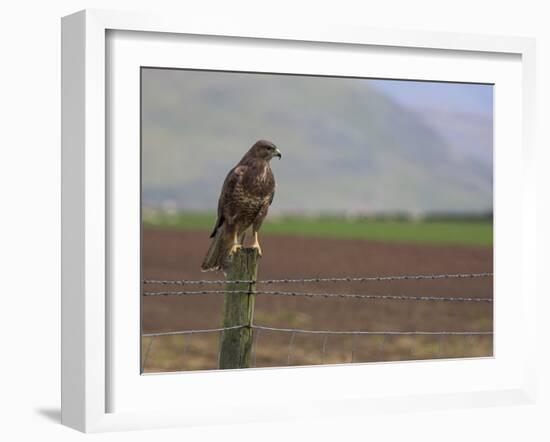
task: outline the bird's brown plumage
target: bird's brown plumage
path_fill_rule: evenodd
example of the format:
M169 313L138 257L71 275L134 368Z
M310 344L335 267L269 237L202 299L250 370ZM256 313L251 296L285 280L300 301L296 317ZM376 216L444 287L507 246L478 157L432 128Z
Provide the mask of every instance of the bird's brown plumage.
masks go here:
M246 230L252 226L254 245L261 252L257 237L257 233L268 212L269 207L273 200L275 191L275 180L269 162L275 156L281 157L281 153L273 143L261 139L254 144L235 167L228 174L223 184L218 204L218 216L211 236L212 242L201 267L202 271L217 270L225 271L232 255L242 244Z

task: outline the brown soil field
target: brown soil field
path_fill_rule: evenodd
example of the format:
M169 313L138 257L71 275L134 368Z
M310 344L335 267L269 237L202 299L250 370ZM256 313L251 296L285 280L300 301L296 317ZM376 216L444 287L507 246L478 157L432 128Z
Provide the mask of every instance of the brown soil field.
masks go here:
M280 236L260 236L264 255L259 264L258 279L436 274L493 272L493 248L386 243L361 240L350 240ZM257 325L306 329L384 331L493 331L493 304L484 302L408 301L383 300L307 298L257 295L254 320ZM445 358L493 356L493 336L349 336L294 334L286 332L255 331L255 367L264 367ZM200 265L209 243L208 233L152 229L144 229L142 241L142 275L144 279L223 279L222 273L201 273ZM349 283L330 283L269 285L268 290L300 291L322 293L351 293L434 296L493 297L493 278L459 279ZM222 295L199 295L195 296L142 297L142 333L221 327ZM217 369L219 333L190 334L142 339L143 372L154 372ZM144 285L143 289L149 291L182 290L181 286ZM219 286L208 286L203 289L219 289Z

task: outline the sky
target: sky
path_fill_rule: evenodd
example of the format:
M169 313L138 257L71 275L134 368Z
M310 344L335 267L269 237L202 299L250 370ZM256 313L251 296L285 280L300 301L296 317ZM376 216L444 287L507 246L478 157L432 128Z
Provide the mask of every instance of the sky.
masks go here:
M437 82L390 80L368 80L368 84L390 97L403 106L423 116L425 122L444 137L448 142L456 144L457 148L477 157L488 165L492 165L493 157L492 135L493 119L493 90L492 85Z
M491 85L481 84L473 84L438 82L419 81L385 80L371 79L368 83L409 108L444 109L451 109L458 113L469 113L482 116L491 117L493 112L493 94Z

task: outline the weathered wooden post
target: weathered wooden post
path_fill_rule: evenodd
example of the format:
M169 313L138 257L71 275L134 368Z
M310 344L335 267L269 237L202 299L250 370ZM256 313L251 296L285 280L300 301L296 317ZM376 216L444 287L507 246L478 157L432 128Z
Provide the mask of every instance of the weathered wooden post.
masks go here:
M220 345L219 368L223 369L244 368L251 367L252 357L253 330L251 326L254 312L255 293L255 283L227 283L226 292L241 291L246 293L226 293L224 297L223 318L222 327L246 326L242 328L223 331L220 338ZM227 275L228 281L245 280L255 281L257 277L258 257L258 250L251 248L243 248L235 253Z

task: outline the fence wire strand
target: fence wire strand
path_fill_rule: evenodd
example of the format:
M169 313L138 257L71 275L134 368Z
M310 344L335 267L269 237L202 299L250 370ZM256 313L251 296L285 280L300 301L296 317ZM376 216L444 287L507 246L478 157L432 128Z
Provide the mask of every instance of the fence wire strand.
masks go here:
M270 327L266 326L252 325L251 328L256 329L269 331L297 333L322 334L331 335L331 334L348 335L370 335L383 336L406 335L420 335L425 336L434 335L438 336L442 335L446 336L455 335L469 336L474 335L492 335L494 332L486 331L360 331L344 330L340 331L334 330L312 330L304 329L286 328Z
M290 365L291 361L292 348L293 346L294 340L296 333L292 331L291 336L289 342L288 350L287 355L287 365Z
M143 280L143 284L168 285L207 285L230 284L274 284L297 283L311 283L334 282L374 282L378 281L429 280L452 279L465 279L483 277L492 277L494 273L483 273L438 274L432 275L402 275L380 276L354 277L307 278L288 278L260 280L191 280L157 280L147 279Z
M385 347L386 341L386 335L382 335L380 343L378 349L379 357L383 359Z
M327 343L328 339L328 334L323 334L322 350L321 359L321 363L324 363L325 359Z
M238 325L236 326L226 327L206 329L195 329L174 331L153 333L148 333L141 335L144 337L150 337L167 336L187 334L201 333L222 332L230 330L235 330L244 328L249 326L245 325Z
M204 290L202 291L177 291L143 292L143 296L149 297L160 296L187 296L217 294L249 294L279 296L319 298L347 298L381 300L429 301L466 302L472 302L493 303L493 298L471 297L430 296L410 295L393 295L371 294L330 293L295 292L293 291L257 291L251 292L247 290Z
M350 362L353 364L356 351L356 341L357 335L353 335L352 342L351 354L351 358Z
M255 336L253 335L254 342L253 353L253 362L252 366L255 367L257 366L257 351L260 338L260 334L261 332L260 330L256 330Z
M263 326L254 324L252 325L240 325L229 327L206 329L198 329L153 333L142 334L143 337L155 337L199 333L222 332L229 330L235 330L245 328L249 328L257 330L280 332L331 335L363 335L386 336L398 336L405 335L409 336L413 335L426 336L434 335L435 336L474 336L493 335L493 332L487 331L368 331L346 330L315 330L291 328L286 328Z

